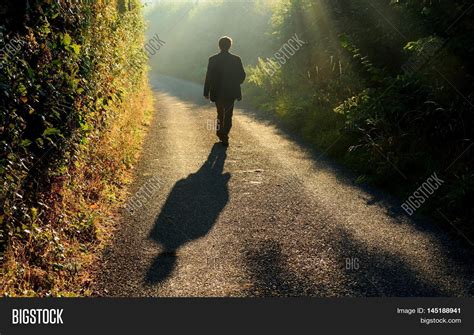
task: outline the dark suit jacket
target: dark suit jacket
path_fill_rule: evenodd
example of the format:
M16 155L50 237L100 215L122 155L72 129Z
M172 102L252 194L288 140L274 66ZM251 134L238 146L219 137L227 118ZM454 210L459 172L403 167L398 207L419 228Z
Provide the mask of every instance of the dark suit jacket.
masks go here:
M210 100L214 102L218 100L228 101L237 99L240 100L242 98L240 85L244 82L246 75L240 57L239 57L228 52L220 52L220 53L210 57L209 60L205 82L204 89L204 96L210 96Z

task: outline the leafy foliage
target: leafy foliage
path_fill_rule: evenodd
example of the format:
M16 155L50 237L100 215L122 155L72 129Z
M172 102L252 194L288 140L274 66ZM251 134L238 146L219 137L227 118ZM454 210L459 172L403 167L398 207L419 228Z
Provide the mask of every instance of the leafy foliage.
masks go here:
M329 1L287 0L281 2L273 17L272 34L276 49L295 33L308 43L272 76L264 71L262 61L252 68L247 92L251 93L253 102L263 108L273 111L285 119L321 149L344 161L361 175L359 180L369 181L391 189L403 198L409 195L434 171L438 171L446 183L422 209L443 220L437 209L465 232L472 234L473 213L467 199L473 198L473 171L472 130L474 126L472 60L474 55L473 12L469 1L385 1L345 0Z
M0 203L0 246L4 263L7 250L17 258L22 257L28 264L29 274L19 272L13 276L27 278L26 290L32 287L37 292L47 291L54 286L50 272L77 272L65 262L67 252L63 239L69 238L84 244L96 241L97 233L93 218L79 208L77 212L61 213L61 205L68 201L62 197L64 185L71 184L68 180L81 174L81 168L88 172L91 180L97 173L84 166L85 157L94 153L91 149L112 129L129 101L139 96L145 85L146 59L143 49L143 25L139 1L24 1L4 1L0 6L0 29L3 37L0 46L19 45L17 52L4 53L0 74L0 144L2 148L0 155ZM45 273L37 283L29 279L34 273ZM82 192L88 189L82 185Z

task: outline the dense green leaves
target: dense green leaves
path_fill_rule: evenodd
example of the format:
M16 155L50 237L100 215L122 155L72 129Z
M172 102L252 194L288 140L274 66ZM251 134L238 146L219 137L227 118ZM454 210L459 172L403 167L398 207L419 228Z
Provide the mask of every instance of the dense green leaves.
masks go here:
M439 216L437 208L466 231L474 218L473 213L466 201L474 196L472 139L474 124L474 79L472 75L474 54L474 11L469 1L394 1L338 0L334 1L289 0L282 1L272 20L274 41L277 47L297 32L308 44L291 58L279 71L269 74L262 70L265 66L262 60L250 72L247 92L251 93L254 103L279 115L321 149L344 161L361 174L359 180L368 181L390 188L403 198L412 193L418 184L434 171L444 171L443 176L447 182L422 209Z
M115 1L106 2L84 1L31 1L27 2L8 1L0 5L0 47L2 51L11 50L1 61L0 72L0 206L0 253L5 249L8 239L31 239L36 230L49 223L47 216L47 201L43 199L50 192L51 181L67 171L67 166L74 163L75 156L80 146L88 142L90 136L100 136L101 131L107 128L114 116L110 106L121 98L125 92L131 93L141 88L146 61L143 50L143 24L138 0L129 0L119 13ZM132 59L135 68L129 67Z

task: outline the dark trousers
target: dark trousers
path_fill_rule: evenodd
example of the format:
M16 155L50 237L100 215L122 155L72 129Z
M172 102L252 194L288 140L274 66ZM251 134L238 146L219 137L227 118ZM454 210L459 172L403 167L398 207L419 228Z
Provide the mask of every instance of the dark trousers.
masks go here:
M227 142L229 138L229 133L232 126L232 118L234 106L234 100L216 100L217 114L218 114L217 119L217 130L216 134L222 142Z

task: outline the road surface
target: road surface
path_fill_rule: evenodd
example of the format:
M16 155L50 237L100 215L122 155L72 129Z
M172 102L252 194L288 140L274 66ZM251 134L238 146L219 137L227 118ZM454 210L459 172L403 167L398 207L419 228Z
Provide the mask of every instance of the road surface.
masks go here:
M215 107L204 100L201 86L172 78L162 77L154 84L156 109L136 172L136 179L131 188L132 213L124 210L114 242L104 252L102 270L98 277L97 289L102 295L117 296L308 296L335 297L348 296L469 296L473 290L472 250L429 222L416 222L399 212L400 202L380 192L356 185L352 176L325 158L323 153L311 152L274 125L255 113L236 108L228 150L218 144L214 133Z

